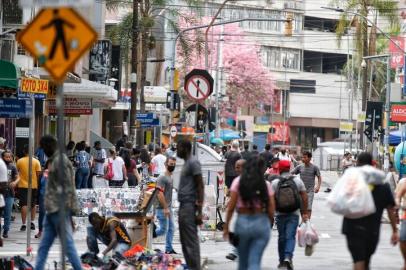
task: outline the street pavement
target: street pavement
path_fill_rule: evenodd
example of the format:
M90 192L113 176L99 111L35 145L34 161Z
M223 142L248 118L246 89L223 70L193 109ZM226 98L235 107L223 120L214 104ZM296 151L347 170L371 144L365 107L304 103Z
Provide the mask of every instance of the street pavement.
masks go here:
M320 241L316 246L314 254L310 257L304 256L304 248L296 247L294 261L295 269L309 270L322 269L341 270L348 269L352 269L351 257L346 247L345 237L340 233L341 227L342 217L334 214L326 207L326 198L329 194L324 192L326 188L332 186L337 179L336 173L332 172L322 172L324 182L320 193L316 195L314 200L312 221L320 237ZM226 242L222 240L222 232L201 232L207 240L201 243L201 249L202 257L207 263L207 269L220 270L225 269L229 270L237 269L237 262L230 262L224 257L231 249L230 245ZM402 265L402 258L398 246L394 247L390 244L391 229L389 224L382 224L381 233L381 239L377 250L372 260L372 265L371 269L381 269L390 270L400 269ZM17 218L9 235L9 239L4 239L4 247L0 248L0 256L9 256L19 254L24 256L26 248L26 232L19 232L20 223L19 215L17 214ZM264 253L262 264L262 269L276 269L278 263L277 244L277 231L273 229L271 239ZM85 223L79 222L79 232L75 233L76 246L80 254L86 251L85 234ZM53 261L59 259L59 245L56 243L51 250L48 263L53 266ZM34 233L32 233L32 241L33 255L27 260L34 261L39 240L34 238ZM157 238L154 243L153 248L164 249L164 238ZM176 233L174 241L174 247L176 251L181 252L181 248L178 233Z

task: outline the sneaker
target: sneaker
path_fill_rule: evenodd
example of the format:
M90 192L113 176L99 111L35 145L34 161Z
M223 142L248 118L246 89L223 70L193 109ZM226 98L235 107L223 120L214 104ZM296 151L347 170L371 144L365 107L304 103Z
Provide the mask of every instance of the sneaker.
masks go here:
M35 231L35 224L33 223L31 223L31 227L30 225L32 231Z
M285 259L284 264L285 262L286 268L288 270L292 270L294 269L293 264L291 259Z
M35 238L38 238L36 239L41 238L42 234L42 233L40 230L35 236Z
M226 255L226 258L229 260L234 261L237 257L238 256L232 253L228 253L230 254Z
M165 254L178 254L176 251L172 249L171 251L166 251Z
M2 236L4 238L8 238L8 233L4 232Z
M22 225L20 229L20 231L26 231L26 225Z
M312 245L306 245L305 250L305 256L311 256L313 254L314 250L314 246Z
M287 267L285 263L286 262L280 262L278 266L277 265L277 269L284 270L288 269L287 268Z

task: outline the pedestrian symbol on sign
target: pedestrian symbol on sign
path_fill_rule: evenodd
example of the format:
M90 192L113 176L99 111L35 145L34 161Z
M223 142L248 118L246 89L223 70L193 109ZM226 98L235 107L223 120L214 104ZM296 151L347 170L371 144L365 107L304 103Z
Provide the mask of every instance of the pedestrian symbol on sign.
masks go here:
M31 23L21 31L17 35L18 42L49 72L54 81L59 82L63 81L68 71L72 70L75 64L97 39L97 34L94 30L74 9L65 7L59 8L47 8L41 10Z
M55 55L56 50L58 43L61 43L63 50L64 57L66 60L69 59L68 47L67 42L65 37L64 26L65 25L70 28L72 29L76 28L72 24L65 20L59 17L59 10L57 9L53 9L54 19L47 24L41 27L41 30L44 30L53 26L55 29L56 34L53 42L51 51L49 55L49 59L53 59Z

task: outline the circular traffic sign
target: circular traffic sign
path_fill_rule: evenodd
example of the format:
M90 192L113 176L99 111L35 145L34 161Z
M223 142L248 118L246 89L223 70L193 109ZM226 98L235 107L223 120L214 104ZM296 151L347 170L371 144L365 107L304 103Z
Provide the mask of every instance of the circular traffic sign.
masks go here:
M170 135L173 139L174 136L175 138L177 134L177 130L176 126L172 126L170 129Z
M186 92L190 98L196 101L201 101L206 99L211 93L211 88L210 83L207 79L206 77L199 75L192 75L187 81L185 87Z

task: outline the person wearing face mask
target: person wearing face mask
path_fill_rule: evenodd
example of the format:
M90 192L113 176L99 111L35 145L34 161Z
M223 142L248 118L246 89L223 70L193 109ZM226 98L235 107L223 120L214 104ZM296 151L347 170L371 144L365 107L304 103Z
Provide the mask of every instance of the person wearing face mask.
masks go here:
M157 187L161 190L158 194L159 205L158 205L156 210L157 218L159 222L159 227L155 231L154 236L163 236L166 232L166 238L165 253L170 254L177 254L174 250L172 245L174 232L173 214L172 207L172 201L173 179L172 175L176 165L176 157L170 157L166 160L165 165L166 169L165 173L160 175L157 180Z

